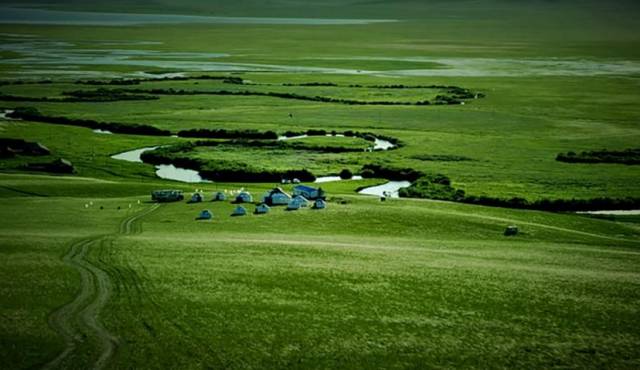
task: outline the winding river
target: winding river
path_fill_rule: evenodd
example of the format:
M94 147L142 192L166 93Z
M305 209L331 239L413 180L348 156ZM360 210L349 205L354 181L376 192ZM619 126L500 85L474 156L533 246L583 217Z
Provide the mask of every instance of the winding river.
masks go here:
M159 178L188 183L210 183L211 181L203 179L200 175L198 171L187 169L177 167L173 165L156 165L156 174ZM149 147L141 148L117 154L110 156L114 159L137 163L143 163L141 156L144 152L153 150L159 147Z
M14 111L12 110L3 110L1 111L0 112L0 119L5 120L13 120L13 119L8 117L7 115L12 113Z
M187 169L177 167L173 165L156 165L156 174L159 178L188 183L210 183L211 181L202 178L198 171ZM390 181L384 184L370 187L360 190L360 194L376 196L385 196L394 198L398 197L398 193L399 189L410 185L409 181ZM110 157L114 159L137 163L143 163L141 156L144 152L150 151L159 147L155 146L153 147L146 147L116 154ZM338 176L323 176L316 179L315 183L324 183L338 181L362 180L362 176L354 176L350 179L346 180L342 179ZM375 144L379 150L386 150L395 146L391 143L380 139L376 139ZM307 137L305 134L304 136L291 137L287 138L282 137L278 140L292 140Z
M602 215L606 215L627 216L631 216L640 215L640 210L601 210L599 211L585 211L577 212L575 213L581 214Z
M412 182L406 181L388 181L387 183L376 186L368 187L363 189L359 191L359 194L369 195L381 197L395 198L399 198L399 190L410 186Z
M395 147L395 145L389 141L377 138L374 138L374 145L371 149L375 151L380 150L387 150L391 149ZM305 134L304 135L292 136L288 137L286 136L282 136L278 137L277 141L287 141L307 138L311 136ZM333 134L326 134L325 137L346 137L342 134L331 135Z

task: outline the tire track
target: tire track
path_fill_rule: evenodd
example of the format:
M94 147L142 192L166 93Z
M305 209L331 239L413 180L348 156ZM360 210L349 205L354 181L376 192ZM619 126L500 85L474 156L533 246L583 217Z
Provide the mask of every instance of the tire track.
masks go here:
M110 247L111 253L104 253L99 262L112 274L112 278L123 294L123 298L128 304L131 309L139 314L137 319L138 323L151 337L155 338L160 330L166 334L172 332L168 335L180 338L184 344L196 349L204 361L215 368L229 368L219 357L209 342L200 338L194 337L185 323L179 322L174 316L167 314L162 306L148 289L154 290L152 280L147 276L145 266L133 256L126 253L118 253L116 258L115 250ZM133 235L142 233L142 226L138 218L127 220L121 224L121 235Z
M106 270L88 260L87 256L91 249L98 244L103 250L111 241L112 235L98 235L72 243L67 253L62 259L64 263L74 268L80 275L81 282L79 291L72 301L54 311L49 317L48 322L51 327L64 338L65 347L61 353L43 367L44 369L69 368L74 359L80 363L88 361L82 357L86 355L81 347L88 344L91 348L91 364L86 364L81 368L103 369L116 351L118 344L117 337L111 333L101 324L99 317L101 310L107 303L112 292L112 283ZM118 234L127 235L141 231L141 227L135 222L157 209L160 205L156 204L147 209L124 219L119 225Z

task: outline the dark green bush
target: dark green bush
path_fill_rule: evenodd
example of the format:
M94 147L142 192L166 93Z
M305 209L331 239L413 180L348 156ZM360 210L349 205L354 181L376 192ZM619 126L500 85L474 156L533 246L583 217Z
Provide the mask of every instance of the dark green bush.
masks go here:
M604 149L597 151L584 151L578 154L574 152L561 153L557 155L556 160L558 161L570 163L609 163L631 165L635 165L640 164L640 148L630 149L620 151L612 151Z
M353 173L348 169L343 169L340 173L339 175L341 179L350 179L353 177Z
M32 107L19 107L9 114L9 118L22 119L28 121L85 127L92 129L96 129L107 130L116 133L138 135L161 136L170 136L171 132L167 130L163 130L150 125L140 124L130 124L111 122L100 122L92 120L82 119L74 119L65 117L53 116L47 116L42 114L36 109Z

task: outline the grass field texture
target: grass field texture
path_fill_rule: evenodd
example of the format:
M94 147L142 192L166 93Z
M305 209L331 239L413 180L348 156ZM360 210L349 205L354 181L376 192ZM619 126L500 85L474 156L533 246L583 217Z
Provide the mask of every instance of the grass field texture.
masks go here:
M418 199L388 199L357 194L358 189L387 182L381 178L323 183L328 209L289 212L274 206L269 214L240 216L230 217L236 204L209 201L214 192L246 189L257 199L277 183L188 183L159 180L152 165L112 159L112 155L140 148L181 144L199 140L179 137L95 133L88 128L0 118L0 138L18 138L45 145L52 153L43 157L17 156L0 160L0 368L88 368L257 369L268 368L553 368L634 369L640 367L640 225L638 215L592 215L530 211ZM336 146L363 151L325 154L316 150L260 148L231 144L196 148L182 155L212 162L241 162L266 170L308 169L317 176L334 175L347 168L355 174L371 163L448 176L454 187L474 196L539 199L640 198L640 166L615 163L568 163L555 160L558 153L638 149L640 107L640 8L634 1L602 2L588 0L524 1L243 1L52 1L22 1L19 7L108 13L297 18L295 24L168 23L125 25L61 25L0 23L0 111L32 106L45 115L134 125L144 124L171 131L209 129L303 132L307 130L356 131L398 139L402 145L394 150L367 152L372 142L352 137L313 137L288 141L317 147ZM153 96L153 89L163 89L156 100L60 102L73 91L93 91L99 88ZM349 105L344 101L416 103L450 92L435 86L457 86L482 95L454 105ZM152 204L149 194L158 188L205 192L206 203ZM65 157L75 166L75 174L61 175L23 170L25 164L52 160ZM306 26L301 18L384 19L394 22ZM244 80L244 85L219 79L149 80L153 78L202 75ZM79 82L132 79L145 79L136 85L93 85ZM293 99L285 95L342 99L334 102ZM214 214L211 221L194 220L206 208ZM503 236L508 225L518 226L518 236ZM214 95L221 90L252 95ZM175 94L180 90L210 94ZM0 0L1 7L17 5Z

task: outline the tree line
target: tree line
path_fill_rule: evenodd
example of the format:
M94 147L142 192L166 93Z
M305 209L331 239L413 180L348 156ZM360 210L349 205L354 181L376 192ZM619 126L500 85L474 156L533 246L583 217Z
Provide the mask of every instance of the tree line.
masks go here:
M102 122L86 119L76 119L60 116L47 116L40 113L36 108L30 107L19 107L7 115L9 118L20 119L27 121L84 127L92 129L106 130L114 133L156 136L170 136L172 132L145 124L135 124L112 122Z
M561 153L557 155L556 160L559 161L569 163L610 163L632 165L640 164L640 148L630 149L619 151L614 151L605 149L597 151L585 151L578 153L572 151L565 153Z
M137 85L148 82L184 81L197 80L220 80L224 83L237 84L244 84L245 82L242 78L233 76L220 76L200 75L198 76L172 76L153 78L138 78L122 79L100 80L76 80L74 84L82 85L105 86L120 86Z
M167 89L154 88L150 89L118 89L117 91L124 93L137 94L166 95L186 96L193 95L241 96L257 96L306 101L352 105L378 105L401 106L447 105L463 104L463 100L444 95L438 95L433 101L425 100L415 102L399 101L368 101L320 96L310 96L293 93L277 92L266 92L246 90L237 91L223 90L213 90L209 91L176 89L170 88Z
M159 97L146 94L131 94L105 89L97 89L99 90L87 91L79 91L63 92L64 97L57 98L47 97L36 97L12 95L0 92L0 101L17 102L35 102L58 103L94 102L111 102L120 101L143 100L157 100Z
M449 178L443 175L426 175L413 182L411 186L399 190L399 195L403 197L420 198L441 200L486 206L519 209L525 209L558 212L572 212L598 210L615 210L636 209L640 208L640 198L629 197L625 198L618 198L602 197L587 199L542 199L531 201L521 197L501 198L486 196L480 196L466 195L464 191L453 187Z
M316 178L311 172L305 169L293 170L277 170L259 169L242 162L223 160L205 160L197 158L191 158L179 155L180 152L188 152L196 146L183 144L167 147L158 148L154 150L145 152L141 156L143 162L155 165L168 164L172 164L178 167L191 169L199 172L200 176L207 180L229 182L280 182L284 179L291 179L295 178L305 182L313 182Z

